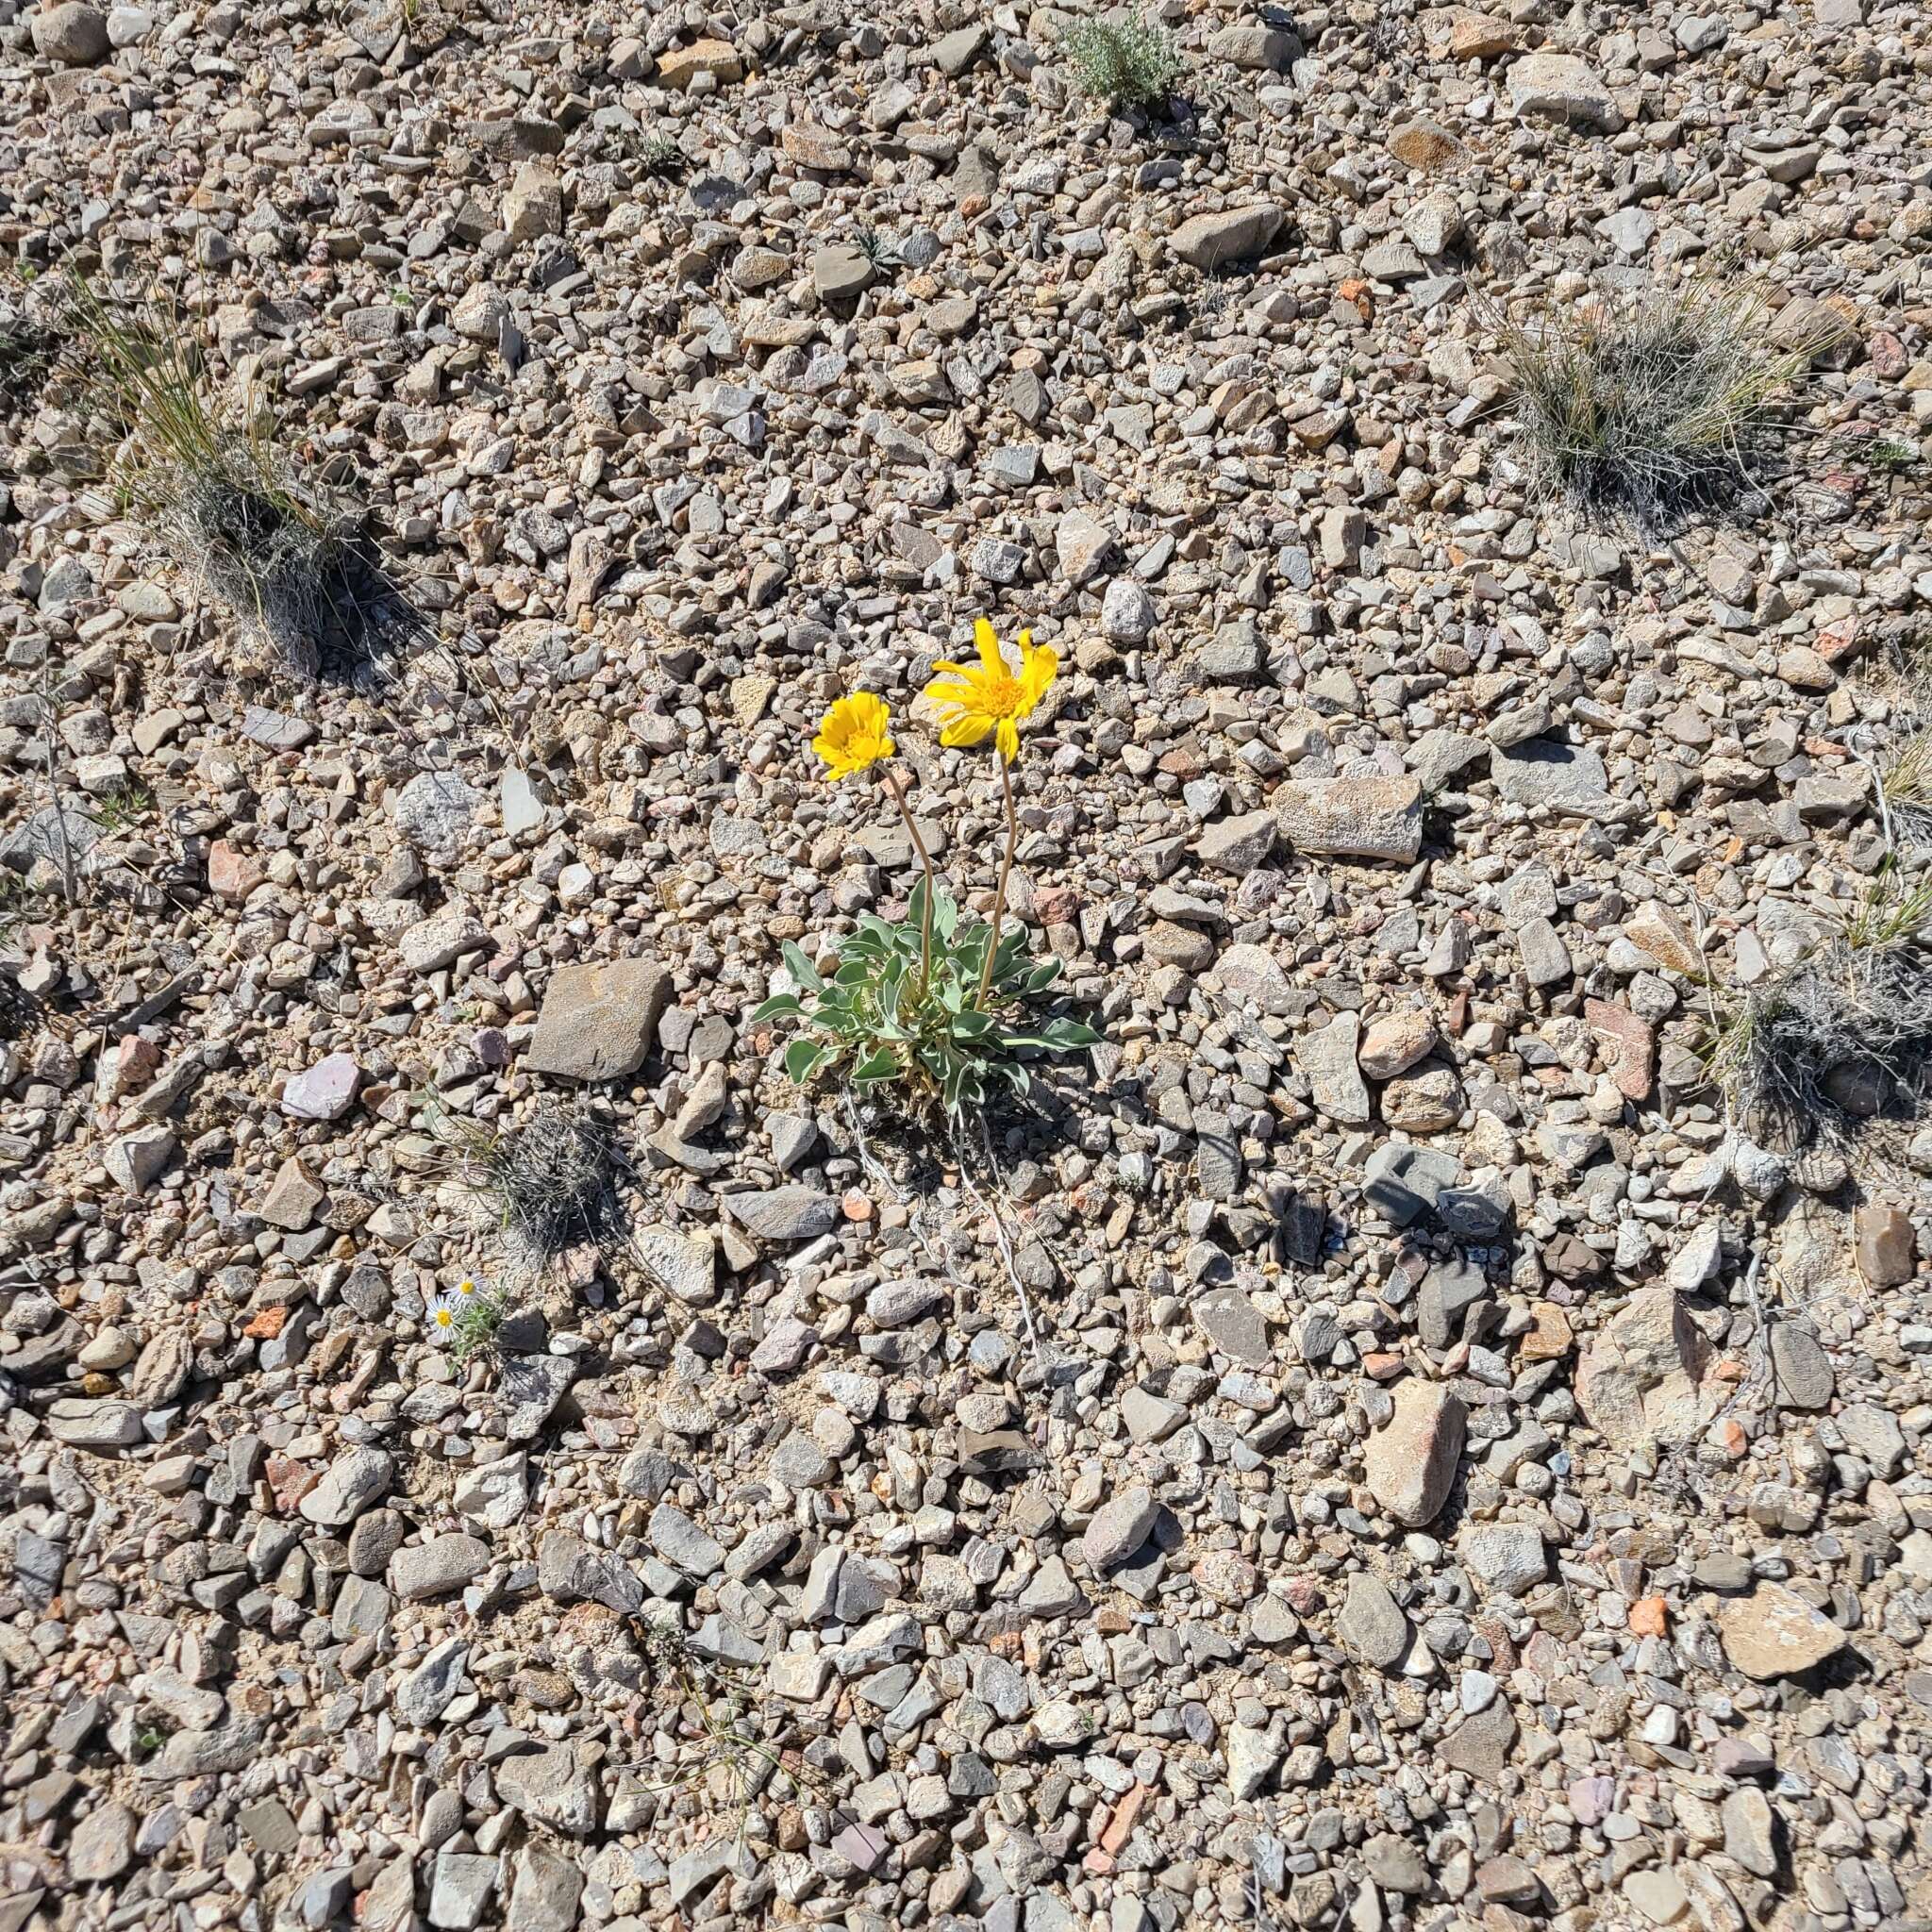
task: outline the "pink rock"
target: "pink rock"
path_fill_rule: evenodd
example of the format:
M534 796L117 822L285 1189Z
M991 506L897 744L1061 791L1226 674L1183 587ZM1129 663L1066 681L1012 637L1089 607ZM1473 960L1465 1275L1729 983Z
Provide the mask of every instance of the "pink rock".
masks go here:
M1585 1001L1585 1019L1596 1040L1601 1056L1620 1092L1636 1103L1649 1098L1654 1083L1657 1057L1655 1028L1628 1008L1595 997Z
M208 889L218 897L229 904L242 904L266 879L266 869L256 858L225 841L216 841L209 847L208 864Z
M1579 1824L1589 1826L1598 1824L1607 1815L1614 1802L1615 1787L1613 1779L1606 1776L1588 1776L1576 1780L1569 1786L1568 1798L1570 1808Z
M1362 1072L1373 1079L1384 1080L1398 1076L1422 1059L1436 1043L1437 1030L1433 1018L1425 1012L1412 1010L1384 1016L1370 1024L1358 1049L1357 1059Z
M344 1114L353 1103L363 1074L354 1056L345 1052L329 1055L311 1068L291 1077L282 1090L281 1106L284 1112L299 1119L333 1121Z

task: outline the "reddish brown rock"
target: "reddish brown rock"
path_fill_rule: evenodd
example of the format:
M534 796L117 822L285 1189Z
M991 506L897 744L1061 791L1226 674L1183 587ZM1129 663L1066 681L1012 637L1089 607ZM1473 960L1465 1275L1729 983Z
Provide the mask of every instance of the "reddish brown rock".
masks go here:
M1634 1103L1646 1100L1653 1091L1657 1060L1656 1029L1629 1008L1593 997L1585 1002L1585 1018L1594 1037L1602 1058L1620 1092Z
M208 873L209 890L225 903L241 905L267 877L265 866L251 854L239 849L225 841L215 841L208 849Z

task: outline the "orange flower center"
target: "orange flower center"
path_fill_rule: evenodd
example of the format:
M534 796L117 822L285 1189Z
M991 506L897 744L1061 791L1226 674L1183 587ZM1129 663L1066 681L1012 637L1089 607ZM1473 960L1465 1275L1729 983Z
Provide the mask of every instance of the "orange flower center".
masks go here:
M981 686L982 701L986 714L998 718L1005 718L1016 715L1024 700L1024 693L1020 682L1010 675L1002 674L984 678Z

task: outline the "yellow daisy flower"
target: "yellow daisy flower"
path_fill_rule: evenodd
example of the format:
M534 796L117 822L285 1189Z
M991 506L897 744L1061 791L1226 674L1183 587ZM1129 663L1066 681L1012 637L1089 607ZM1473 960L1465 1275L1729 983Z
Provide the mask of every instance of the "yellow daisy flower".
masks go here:
M1029 629L1018 634L1022 664L1017 676L1008 668L991 624L983 618L975 622L974 637L980 661L975 668L943 660L934 667L939 675L926 688L925 696L944 713L941 740L945 746L973 746L993 734L1000 757L1009 765L1018 756L1018 723L1030 715L1050 687L1058 671L1058 656L1050 647L1033 647Z
M825 712L818 734L812 741L812 748L828 768L827 778L836 781L862 772L895 750L888 732L889 713L885 702L874 693L858 692L836 700Z

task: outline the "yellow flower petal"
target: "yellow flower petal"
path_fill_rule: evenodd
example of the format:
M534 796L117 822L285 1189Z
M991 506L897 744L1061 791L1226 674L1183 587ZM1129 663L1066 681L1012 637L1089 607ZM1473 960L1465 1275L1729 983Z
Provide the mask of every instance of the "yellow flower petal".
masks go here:
M1001 758L1009 765L1016 759L1019 742L1017 727L1010 716L998 720L996 730L996 746Z
M942 726L941 743L948 747L973 746L980 743L993 727L994 721L980 713L966 712Z
M974 639L982 665L989 675L996 676L1004 674L1006 667L993 626L983 617L975 621Z

